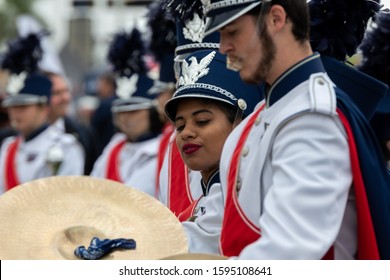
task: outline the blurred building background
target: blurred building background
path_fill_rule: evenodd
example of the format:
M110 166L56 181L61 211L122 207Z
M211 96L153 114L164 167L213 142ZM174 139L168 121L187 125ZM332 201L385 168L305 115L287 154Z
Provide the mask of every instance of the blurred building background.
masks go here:
M33 16L47 29L51 32L50 41L61 59L65 73L70 80L75 97L86 94L93 95L95 83L94 78L98 73L107 69L106 54L108 50L108 46L113 34L121 29L129 30L135 25L142 30L145 30L146 20L146 7L153 1L147 0L0 0L0 50L4 50L6 41L17 36L15 20L20 14L29 14ZM390 0L381 0L386 7L390 7Z
M146 7L153 1L139 0L21 0L0 0L0 37L1 51L5 48L7 41L17 36L16 19L19 15L27 14L32 15L43 26L50 31L50 43L60 58L64 70L71 83L74 95L76 96L87 94L93 94L95 84L94 77L99 73L108 69L106 58L109 43L114 33L122 29L129 30L134 26L145 31L146 19Z

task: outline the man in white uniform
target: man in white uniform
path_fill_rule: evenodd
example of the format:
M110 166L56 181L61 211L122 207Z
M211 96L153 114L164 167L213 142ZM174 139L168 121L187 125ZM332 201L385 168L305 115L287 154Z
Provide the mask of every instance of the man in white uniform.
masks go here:
M60 74L52 73L46 73L52 83L52 89L50 107L49 120L50 124L56 128L61 132L73 135L79 142L82 146L85 157L84 175L89 175L92 169L96 156L95 146L92 132L89 127L83 125L75 119L69 116L68 115L69 105L71 101L71 94L69 86L64 76Z
M266 101L258 105L257 110L239 125L227 139L221 158L220 172L225 208L219 249L223 255L240 259L380 259L379 251L382 245L376 225L372 204L356 204L355 200L360 202L370 200L369 189L375 185L362 178L364 163L363 150L371 148L375 151L364 154L368 158L373 156L381 186L385 186L388 179L370 135L364 135L370 129L364 118L344 93L331 82L323 66L319 54L312 52L309 40L309 16L306 0L285 0L281 1L204 1L210 20L209 31L219 29L221 36L220 51L228 55L228 67L240 72L241 79L253 83L266 82ZM258 16L245 13L258 6L262 9L257 11ZM360 134L367 141L361 146ZM384 203L383 209L389 207Z
M60 133L53 127L48 125L49 104L52 84L49 79L44 76L37 74L32 74L26 78L20 91L15 95L8 95L2 103L2 106L8 109L11 123L19 135L6 138L4 141L0 151L0 194L20 184L39 178L57 175L82 175L84 166L84 154L81 146L73 135Z
M44 35L32 33L24 37L21 37L9 42L7 52L4 54L1 67L11 73L7 88L8 95L1 104L8 110L11 125L18 134L5 139L0 151L0 194L20 184L39 178L57 175L82 175L85 158L81 146L73 135L64 135L49 125L49 106L53 84L46 76L39 72L38 63L42 56L42 49L40 45L40 38Z

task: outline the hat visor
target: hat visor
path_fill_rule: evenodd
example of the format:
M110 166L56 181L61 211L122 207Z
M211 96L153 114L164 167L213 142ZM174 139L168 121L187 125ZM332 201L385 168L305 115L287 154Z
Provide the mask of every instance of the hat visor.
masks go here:
M4 108L16 106L23 106L39 104L46 104L48 100L46 96L40 96L29 94L21 94L13 96L8 96L3 100L2 105Z
M231 105L233 106L235 105L225 99L216 97L211 95L207 93L195 92L185 92L180 95L175 96L170 99L166 102L164 107L165 113L169 119L173 122L174 122L176 117L177 105L180 100L187 98L193 98L210 99L226 103Z
M204 34L204 36L206 36L216 31L217 31L246 13L260 4L262 3L260 2L255 2L245 8L242 8L242 6L239 6L235 9L221 13L216 13L216 14L209 17L208 16L208 21L206 26L206 30Z
M141 110L145 109L149 109L155 106L155 102L151 99L149 99L144 97L134 96L136 97L131 97L128 99L116 99L113 103L111 107L111 112L114 113L127 112Z
M118 113L136 111L149 109L155 106L154 105L153 103L140 103L138 104L132 104L122 105L116 106L111 108L112 113Z

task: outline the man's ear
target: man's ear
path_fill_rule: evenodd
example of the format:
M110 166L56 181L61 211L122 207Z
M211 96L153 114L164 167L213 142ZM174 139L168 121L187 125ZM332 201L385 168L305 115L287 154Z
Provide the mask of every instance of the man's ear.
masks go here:
M285 25L287 20L287 14L284 8L280 5L275 4L277 5L271 5L270 11L268 15L268 25L270 29L272 29L277 32L278 31L282 29Z

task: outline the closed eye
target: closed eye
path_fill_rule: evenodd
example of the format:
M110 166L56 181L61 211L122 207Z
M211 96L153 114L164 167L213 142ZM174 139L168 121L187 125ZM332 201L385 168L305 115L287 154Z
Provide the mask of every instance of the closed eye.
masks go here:
M178 125L180 126L176 126L175 130L176 128L176 131L181 132L179 131L183 131L184 127L184 125Z
M210 120L198 120L197 122L196 120L196 124L199 126L205 126L210 123Z
M227 34L228 35L231 37L232 37L236 34L236 30L230 30L232 31L228 31Z

